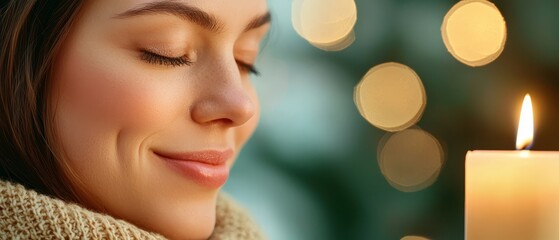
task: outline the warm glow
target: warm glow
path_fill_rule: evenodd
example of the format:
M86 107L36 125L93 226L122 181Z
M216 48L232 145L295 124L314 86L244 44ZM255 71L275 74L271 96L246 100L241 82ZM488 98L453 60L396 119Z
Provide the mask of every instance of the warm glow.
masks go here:
M357 19L357 10L354 0L292 0L292 23L295 30L298 34L314 46L329 51L338 51L347 47L353 43L355 37L353 33L353 29Z
M378 65L369 70L356 87L354 94L354 101L360 113L368 122L377 127L386 131L394 132L401 131L415 124L420 120L426 105L426 95L424 87L420 78L410 67L399 63L390 62Z
M533 141L534 126L533 113L532 104L531 99L529 94L526 94L523 103L521 111L518 129L516 145L516 149L520 150L523 149L529 148Z
M445 17L441 29L444 43L450 53L459 61L470 66L481 66L490 63L500 55L504 48L506 37L506 25L504 19L499 10L493 3L485 0L463 0L454 5Z
M442 167L444 163L444 152L438 140L427 132L417 128L410 128L394 134L392 133L387 134L379 143L377 160L382 174L390 185L399 190L405 192L414 192L422 190L432 185L438 178Z
M345 37L337 41L331 42L333 43L324 44L309 42L312 45L320 49L327 51L340 51L350 46L355 40L355 34L353 30L352 32Z

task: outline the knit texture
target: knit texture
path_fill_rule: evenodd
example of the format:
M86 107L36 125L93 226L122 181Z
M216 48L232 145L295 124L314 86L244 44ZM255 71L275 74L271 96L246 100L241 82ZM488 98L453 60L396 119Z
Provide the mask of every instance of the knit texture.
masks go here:
M75 204L69 203L43 195L31 190L26 189L21 185L0 180L0 238L19 239L148 239L166 239L161 235L143 230L128 222L116 219L110 216L92 211ZM231 198L221 194L218 200L217 207L216 226L210 239L229 240L235 240L239 239L254 240L263 239L263 236L257 227L242 208L237 205Z

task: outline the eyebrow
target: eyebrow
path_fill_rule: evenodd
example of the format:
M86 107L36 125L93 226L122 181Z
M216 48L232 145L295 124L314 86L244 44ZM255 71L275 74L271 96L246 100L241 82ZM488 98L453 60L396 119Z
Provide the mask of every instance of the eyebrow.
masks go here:
M224 29L224 24L214 16L198 8L182 3L176 2L172 0L164 0L146 4L142 6L125 11L116 15L115 18L127 18L137 16L155 14L169 14L174 15L180 18L194 23L204 28L213 32L219 32ZM244 28L244 32L257 28L271 21L271 15L269 11L264 14L256 17L250 21L248 25Z

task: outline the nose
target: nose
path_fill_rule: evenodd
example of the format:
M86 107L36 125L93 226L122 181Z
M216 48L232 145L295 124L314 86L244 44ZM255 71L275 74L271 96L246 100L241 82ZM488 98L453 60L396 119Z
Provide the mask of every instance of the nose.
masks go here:
M208 74L201 81L200 91L197 99L191 107L190 111L192 120L202 125L219 124L225 125L229 127L239 126L244 124L255 115L257 107L255 101L257 100L251 98L249 83L243 83L248 79L242 79L236 61L233 60L221 65L213 64L213 68L205 70Z

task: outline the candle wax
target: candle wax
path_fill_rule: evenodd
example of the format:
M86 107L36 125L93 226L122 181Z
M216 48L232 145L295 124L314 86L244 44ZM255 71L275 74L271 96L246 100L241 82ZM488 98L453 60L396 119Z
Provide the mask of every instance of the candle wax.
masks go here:
M466 156L465 199L465 239L474 240L497 240L501 239L514 240L536 240L559 239L559 152L527 151L469 151Z

